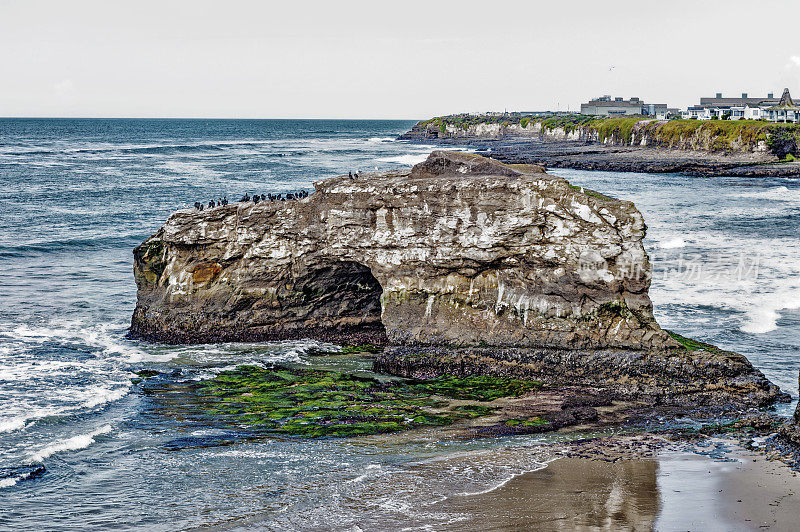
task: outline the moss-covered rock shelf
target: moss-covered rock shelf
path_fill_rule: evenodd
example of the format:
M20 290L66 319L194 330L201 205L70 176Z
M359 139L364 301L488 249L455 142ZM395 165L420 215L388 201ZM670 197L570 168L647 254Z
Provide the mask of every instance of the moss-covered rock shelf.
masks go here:
M381 382L375 379L330 371L279 367L268 369L255 366L241 366L234 370L222 372L215 377L189 386L195 397L195 408L199 405L201 414L221 424L235 427L242 426L274 435L312 437L342 437L394 432L428 426L440 426L493 413L497 407L486 403L502 397L518 397L541 386L539 382L516 379L481 376L462 378L447 376L425 381L399 381Z

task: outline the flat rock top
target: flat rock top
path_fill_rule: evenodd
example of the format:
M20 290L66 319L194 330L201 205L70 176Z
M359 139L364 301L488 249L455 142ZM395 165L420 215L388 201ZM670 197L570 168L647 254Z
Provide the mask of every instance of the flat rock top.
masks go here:
M544 167L530 164L505 164L498 161L470 153L447 151L433 151L426 160L416 165L410 170L400 170L362 174L356 179L340 176L319 181L314 184L317 192L337 194L359 193L376 194L385 198L387 194L398 196L412 195L421 192L434 193L473 190L506 189L517 189L534 185L538 187L542 193L552 185L556 185L556 191L575 193L568 188L568 183L565 179L547 174ZM313 200L313 194L303 201ZM603 199L619 202L612 198Z
M494 176L517 177L525 173L544 173L544 168L531 165L527 172L520 168L515 168L492 159L469 153L446 151L434 151L426 160L414 166L411 171L409 178L422 178L440 176L464 177L469 176Z

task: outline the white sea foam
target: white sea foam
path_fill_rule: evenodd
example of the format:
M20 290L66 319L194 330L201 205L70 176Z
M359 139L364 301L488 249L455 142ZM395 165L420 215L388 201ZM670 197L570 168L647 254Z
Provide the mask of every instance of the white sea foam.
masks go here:
M0 358L0 363L8 364L8 366L0 370L0 381L10 382L19 381L28 381L33 375L40 374L45 374L51 377L61 375L68 376L73 375L75 370L80 366L78 362L57 361L49 360L20 361L17 356L12 360Z
M381 162L392 163L406 165L410 166L425 161L428 157L430 153L416 153L414 154L406 154L397 156L393 156L378 158L377 160Z
M370 137L367 141L374 143L381 143L394 142L396 138L392 137Z
M79 321L56 319L44 325L35 324L0 324L0 337L5 345L0 354L0 385L8 394L9 400L2 401L0 416L0 434L25 430L47 418L65 418L101 408L126 396L132 386L127 358L140 351L124 340L118 326L106 323L87 325ZM90 356L64 358L62 348L70 350L78 349ZM54 358L47 358L51 352ZM42 350L43 344L49 348Z
M800 189L790 189L785 186L779 186L770 189L744 192L736 194L736 197L758 199L766 199L787 202L800 202Z
M79 435L50 444L30 456L31 462L41 462L45 459L57 453L68 451L80 450L88 447L94 443L97 436L107 434L112 431L111 425L105 425L87 434Z
M31 467L24 467L22 471L15 475L0 479L0 489L12 487L22 481L40 475L45 470L39 466L33 466Z
M797 289L756 298L752 306L746 313L747 320L741 328L744 332L755 334L762 334L777 329L777 322L781 317L780 311L787 310L795 310L800 308L800 289Z
M82 403L82 407L92 409L104 404L115 402L126 396L130 390L130 386L123 386L118 388L110 389L103 386L97 386L86 391L85 393L91 397Z
M27 419L21 416L18 416L0 420L0 433L7 432L11 432L25 427Z
M307 363L305 355L312 350L321 351L337 351L342 348L335 345L308 339L276 342L207 344L171 347L162 352L151 353L141 359L148 361L170 361L194 365L199 364L206 365L211 364L215 365L214 372L225 370L215 366L219 364L223 364L231 369L240 364L269 365L277 363Z
M44 343L54 341L77 341L99 349L103 355L125 355L130 363L137 361L147 355L142 350L123 340L121 331L115 331L112 324L104 323L88 326L79 321L63 320L53 320L49 326L32 326L24 324L8 327L0 327L0 335L30 343ZM58 361L51 361L52 364Z
M677 237L664 241L659 244L659 247L663 249L673 249L685 247L687 244L685 240L680 237Z
M0 423L0 432L11 432L25 428L28 428L41 419L58 416L68 415L74 412L77 408L68 404L73 399L72 395L75 390L70 388L59 393L37 391L35 399L40 401L43 399L53 404L46 407L42 407L31 401L31 394L22 397L18 397L14 403L5 405L6 417Z
M658 311L661 301L690 307L707 306L732 311L740 316L739 329L750 334L763 334L776 329L783 311L797 309L800 304L800 243L791 238L762 236L745 238L732 238L726 234L714 231L693 231L691 239L691 252L672 251L668 254L650 253L654 265L653 280L650 293ZM670 233L662 242L683 238ZM658 318L669 320L669 315Z
M530 469L519 470L509 474L506 478L502 479L497 483L489 486L485 489L471 492L462 492L454 494L457 496L470 496L481 495L492 492L503 487L512 480L522 475L546 468L550 462L558 459L560 457L554 457L546 461L540 462Z
M17 484L23 478L19 477L12 477L10 478L0 479L0 488L6 488L11 487Z
M365 472L357 477L354 478L347 481L349 483L358 483L363 481L369 478L372 478L381 473L382 467L378 464L369 464L366 468Z

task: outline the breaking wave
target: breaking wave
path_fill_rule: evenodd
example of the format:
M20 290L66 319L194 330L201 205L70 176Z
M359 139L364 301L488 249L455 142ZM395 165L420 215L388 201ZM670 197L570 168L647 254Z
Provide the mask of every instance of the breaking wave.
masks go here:
M417 164L426 160L430 153L417 153L415 154L408 154L378 158L377 161L410 166Z
M19 416L4 420L0 420L0 433L5 432L9 432L21 429L26 426L27 418L23 416Z
M778 321L782 316L781 311L794 310L800 309L800 288L796 289L760 297L756 297L749 308L746 312L746 320L741 329L744 332L755 334L762 334L770 332L778 328Z
M664 241L659 244L659 247L663 249L675 249L685 247L687 244L683 238L679 237L675 237L668 240Z
M113 428L109 425L105 425L89 433L78 435L49 444L35 453L31 454L29 458L31 462L41 462L47 458L57 453L68 451L80 450L88 447L96 442L96 437L110 433Z

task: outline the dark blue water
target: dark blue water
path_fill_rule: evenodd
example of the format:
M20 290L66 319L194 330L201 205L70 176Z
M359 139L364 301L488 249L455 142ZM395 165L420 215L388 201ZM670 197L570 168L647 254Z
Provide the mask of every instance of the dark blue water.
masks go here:
M447 496L485 491L519 473L541 467L550 457L549 438L530 437L468 442L449 439L445 430L347 440L247 440L246 435L185 420L165 396L146 394L130 380L138 369L161 370L164 383L197 379L240 363L307 362L308 342L167 347L126 340L124 336L135 302L131 249L155 231L174 209L224 196L234 200L244 194L313 190L313 181L352 170L388 170L421 161L432 148L394 141L412 122L382 121L106 120L0 120L0 493L0 530L132 528L170 530L197 527L310 528L323 526L388 529L411 525L461 526L470 516L426 511L427 504ZM656 268L652 293L661 324L746 354L774 380L794 394L800 358L800 186L789 179L743 180L559 170L573 182L636 201L650 227L647 244ZM354 369L368 367L365 360L315 362Z

